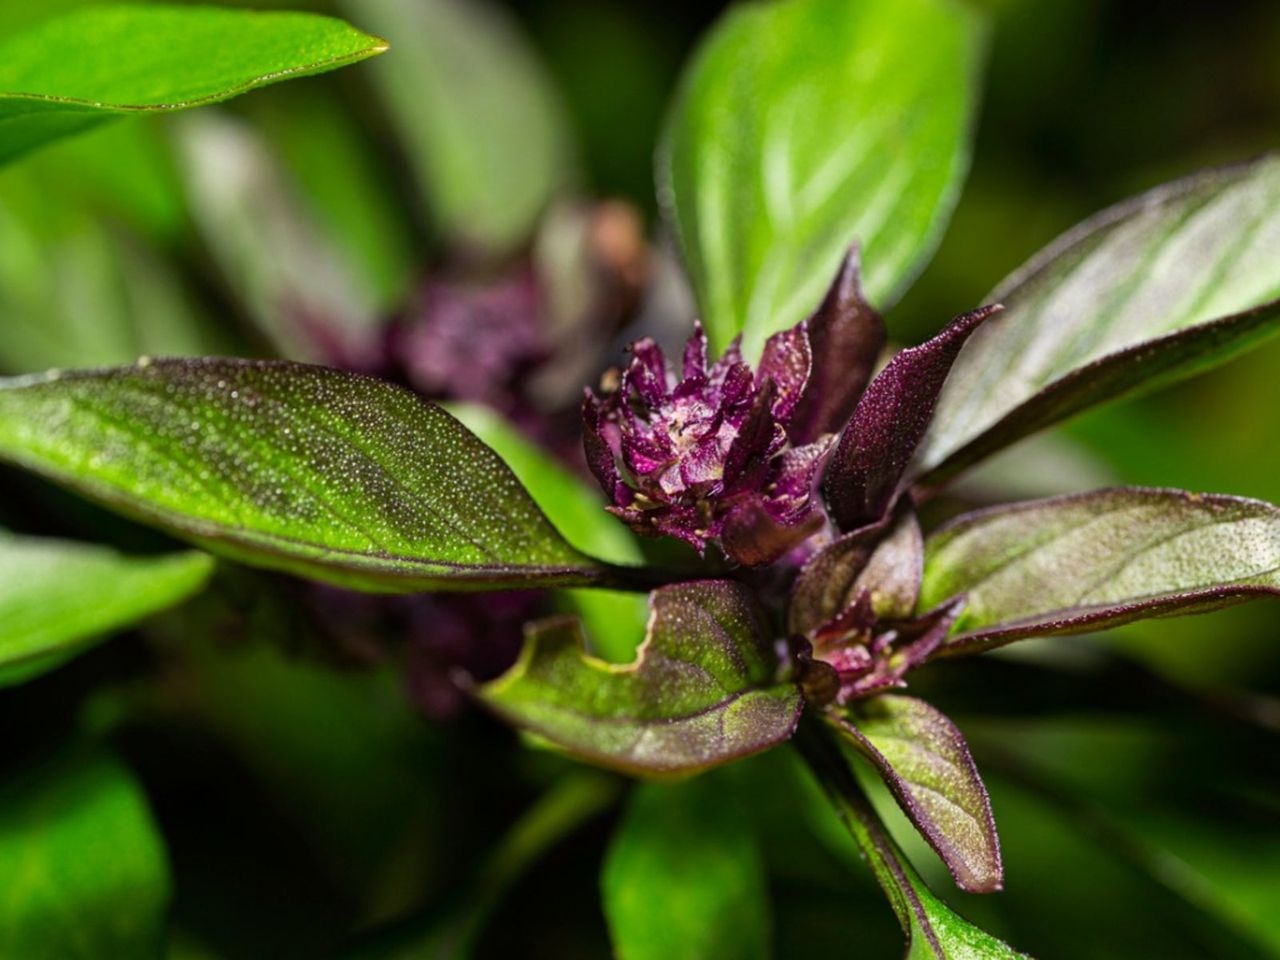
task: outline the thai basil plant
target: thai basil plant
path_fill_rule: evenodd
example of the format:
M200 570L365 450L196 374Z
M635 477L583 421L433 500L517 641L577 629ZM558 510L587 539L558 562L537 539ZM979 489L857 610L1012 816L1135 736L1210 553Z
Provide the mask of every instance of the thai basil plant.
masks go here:
M1264 341L1280 321L1280 160L1269 156L1164 184L1086 220L1004 280L982 304L959 303L930 340L899 349L882 318L935 247L965 173L984 39L980 16L949 0L771 0L732 7L688 65L657 152L657 195L697 301L679 329L641 332L621 354L608 344L635 311L634 257L619 257L593 308L554 334L539 326L549 282L531 263L428 280L420 295L427 322L406 311L392 324L354 338L295 302L267 304L326 366L285 360L142 356L134 364L19 376L0 381L0 458L191 544L194 551L134 558L71 542L4 540L2 679L13 685L56 667L94 638L199 592L218 563L264 568L318 583L308 609L331 630L366 614L449 634L456 654L433 653L415 682L433 715L473 702L547 749L637 778L686 778L767 750L796 751L857 843L905 933L908 957L991 958L1023 955L959 917L927 887L864 793L872 769L962 891L993 894L1005 887L996 817L961 730L913 689L916 670L1030 638L1094 631L1144 618L1209 611L1280 592L1280 508L1228 494L1120 487L970 510L954 507L949 484L991 455L1090 407L1190 376ZM312 72L381 52L388 45L332 20L288 14L258 22L263 58L226 76L194 76L176 54L148 67L183 80L142 103L125 78L45 76L47 44L75 44L74 31L169 29L196 45L246 27L230 12L129 9L56 22L0 60L3 157L122 112L201 103L292 73ZM760 956L764 933L726 929L708 908L705 941L678 940L628 888L628 871L656 844L661 802L640 791L605 865L606 910L619 956ZM541 207L443 210L441 220L460 251L527 245ZM522 626L522 649L493 653L500 624ZM629 251L644 245L623 215ZM394 109L415 108L402 90Z

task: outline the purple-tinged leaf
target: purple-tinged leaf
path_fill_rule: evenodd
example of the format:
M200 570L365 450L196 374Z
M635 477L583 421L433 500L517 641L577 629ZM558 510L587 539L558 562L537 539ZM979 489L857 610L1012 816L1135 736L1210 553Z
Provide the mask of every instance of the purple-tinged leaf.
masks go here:
M1220 363L1280 330L1280 154L1248 163L1198 174L1160 187L1104 211L1070 231L1003 282L991 296L1007 305L1005 313L986 325L963 350L939 401L935 419L919 451L917 472L924 486L935 486L985 456L1041 428L1130 391L1156 388Z
M971 893L990 893L1002 888L1003 875L999 843L989 798L962 734L948 718L926 702L912 697L885 694L866 700L838 715L837 728L875 767L914 825L943 860L959 887Z
M790 632L806 635L850 606L862 588L867 590L872 611L877 617L898 620L911 617L917 606L923 565L923 540L914 511L905 503L897 510L891 525L885 522L868 526L841 536L823 548L805 563L793 586L788 615L788 628Z
M880 521L896 500L904 474L930 422L938 396L961 347L982 322L1002 308L992 304L960 316L935 337L920 346L901 351L871 383L862 396L832 455L823 483L823 492L833 519L839 529L847 531Z
M927 538L921 605L926 606L960 595L968 602L940 655L976 652L1030 636L1084 632L1148 617L1205 611L1264 596L1280 595L1280 509L1263 502L1234 497L1145 488L1120 488L980 510L958 518Z
M882 619L906 619L915 611L919 599L924 553L923 538L919 523L912 508L905 505L899 509L893 525L883 540L879 543L851 588L853 593L864 588L869 592L872 609Z
M863 792L841 752L821 725L803 725L795 741L859 848L885 894L907 938L906 960L1026 960L1030 959L970 923L950 909L930 890L895 842Z
M856 595L854 585L867 564L886 528L886 523L870 525L843 535L825 546L804 564L793 586L788 609L788 629L790 633L806 636L852 604Z
M779 665L768 624L748 587L729 581L698 581L660 588L652 594L649 630L633 664L619 666L599 660L586 653L586 640L576 619L560 617L530 625L522 658L506 675L477 689L479 698L502 717L590 761L635 774L666 774L704 769L769 748L788 739L796 727L803 703L796 685L778 681Z
M0 457L52 478L100 502L231 558L360 589L388 592L600 583L607 568L571 547L553 527L501 459L448 413L408 392L375 379L291 363L205 359L143 361L134 366L0 381Z
M805 321L811 364L808 385L790 420L788 432L793 444L810 443L825 433L838 433L849 419L872 374L886 341L886 331L880 316L863 298L860 281L860 253L856 246L849 250L839 272L818 309Z

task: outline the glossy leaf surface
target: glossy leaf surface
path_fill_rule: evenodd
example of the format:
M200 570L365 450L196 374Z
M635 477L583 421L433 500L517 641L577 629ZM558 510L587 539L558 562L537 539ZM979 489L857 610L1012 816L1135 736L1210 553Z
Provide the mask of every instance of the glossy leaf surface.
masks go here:
M938 403L936 416L917 460L926 483L944 480L962 468L1040 428L1129 391L1156 387L1219 363L1280 330L1280 269L1280 157L1272 156L1255 162L1200 174L1158 188L1105 211L1069 232L1003 282L991 296L1007 308L977 332L961 353Z
M286 363L210 359L149 361L131 367L21 378L0 383L0 457L50 477L112 507L236 559L361 589L401 592L534 585L582 585L600 578L601 567L565 543L496 454L440 408L388 383L326 369Z
M20 682L58 665L93 639L136 622L177 603L199 590L206 583L214 565L211 557L195 552L155 556L126 556L106 547L76 542L16 536L0 530L0 686Z
M387 44L337 19L302 13L243 11L210 7L133 6L86 8L40 24L0 42L0 163L53 140L127 114L172 111L224 100L269 83L334 69L383 52Z
M397 55L380 61L372 71L397 132L406 149L431 216L448 240L503 254L531 237L538 219L568 175L572 159L565 119L549 75L504 9L482 0L348 0L343 4L351 16L395 40Z
M628 807L610 842L602 877L603 904L616 956L623 960L667 960L680 955L710 960L763 960L770 955L770 907L764 864L752 826L742 807L743 800L726 789L731 785L712 777L702 777L678 784L640 784L633 791Z
M6 879L0 890L0 941L6 955L25 960L73 960L106 957L136 960L161 955L166 905L170 894L169 868L160 834L152 819L141 787L121 764L105 755L60 761L11 781L0 793L0 872Z
M705 325L716 350L723 350L737 332L744 331L746 356L754 360L768 335L798 323L817 305L851 242L862 246L866 295L874 307L885 308L932 250L968 164L968 132L974 108L981 39L980 20L962 4L939 0L789 0L736 6L722 18L690 64L669 120L658 164L659 195L679 233Z
M999 844L989 798L962 734L948 718L930 704L912 697L885 694L864 701L851 708L839 727L850 743L874 765L909 818L947 865L958 885L966 891L982 894L999 890L1004 883Z
M1256 597L1280 593L1280 510L1261 501L1142 488L1121 488L1003 506L962 516L927 539L921 608L963 594L968 600L943 653L981 650L1027 636L1081 632L1149 617L1217 608Z
M522 658L506 675L478 689L481 699L506 719L594 762L633 773L665 774L706 768L768 748L787 739L794 730L802 704L795 684L777 682L778 664L771 633L748 588L733 581L696 581L661 588L652 594L649 631L633 664L613 665L586 655L581 627L572 618L558 618L529 626Z

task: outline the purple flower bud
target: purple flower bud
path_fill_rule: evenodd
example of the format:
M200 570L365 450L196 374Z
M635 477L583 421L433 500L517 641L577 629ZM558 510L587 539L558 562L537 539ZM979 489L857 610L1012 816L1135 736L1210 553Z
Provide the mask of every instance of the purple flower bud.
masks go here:
M588 390L584 403L584 444L588 463L613 504L608 508L641 534L674 536L702 551L713 541L734 561L756 566L773 561L810 532L821 519L813 504L814 485L832 438L826 437L800 447L790 445L787 423L806 388L811 364L808 336L802 325L769 339L756 373L741 358L737 340L713 365L708 365L706 336L699 325L685 346L681 376L669 369L661 348L647 338L633 345L631 362L601 398Z
M825 696L842 704L886 690L905 686L905 674L928 660L946 637L963 607L963 599L945 604L919 617L901 620L883 620L874 613L869 590L860 589L852 603L839 614L815 629L802 641L792 643L797 649L808 689L825 691Z

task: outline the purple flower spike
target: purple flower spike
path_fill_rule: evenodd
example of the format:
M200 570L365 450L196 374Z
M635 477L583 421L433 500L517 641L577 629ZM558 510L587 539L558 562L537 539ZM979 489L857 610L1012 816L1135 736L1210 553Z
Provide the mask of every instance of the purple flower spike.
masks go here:
M759 371L755 375L741 357L736 340L717 362L708 366L706 335L698 325L685 347L680 377L669 369L661 348L648 338L633 345L631 362L602 397L588 391L583 405L586 460L612 503L609 509L641 534L675 536L703 552L709 542L717 542L730 560L753 566L772 562L810 533L819 515L814 511L812 492L832 438L792 447L787 434L788 421L807 385L811 360L807 336L802 327L780 333L769 339Z

